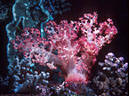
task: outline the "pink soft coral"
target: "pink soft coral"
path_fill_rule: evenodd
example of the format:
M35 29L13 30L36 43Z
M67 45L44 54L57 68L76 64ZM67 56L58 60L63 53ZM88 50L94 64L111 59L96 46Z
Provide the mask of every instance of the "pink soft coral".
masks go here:
M53 21L48 22L46 25L45 30L47 34L47 40L43 39L45 38L40 38L40 33L38 29L32 28L26 28L21 36L22 37L18 36L17 35L16 40L12 41L15 49L21 50L24 52L24 56L27 58L31 58L33 63L38 63L41 65L46 65L52 69L56 69L56 66L60 65L62 69L66 73L67 73L65 77L65 81L79 82L83 82L87 83L89 73L96 60L96 55L98 55L99 50L107 43L108 45L111 41L111 40L117 32L117 30L113 23L111 19L107 19L107 21L102 23L98 24L97 19L97 15L95 12L92 16L92 14L84 14L84 17L79 18L79 21L72 21L69 23L65 20L61 21L59 25L58 25ZM54 52L56 50L58 51L58 55L55 55ZM17 44L16 41L20 41L20 44Z
M97 21L97 15L95 12L93 15L89 14L84 14L84 17L78 19L81 20L77 22L75 21L71 21L69 24L68 21L60 21L62 22L58 25L54 22L52 21L47 24L47 25L50 29L45 28L48 34L53 33L53 36L48 35L49 41L50 44L53 48L58 50L58 54L57 56L62 62L62 64L61 64L63 68L67 73L67 75L65 79L67 81L80 81L87 82L87 77L90 72L90 71L96 60L96 55L97 55L99 51L105 43L110 43L112 38L117 32L117 30L113 23L111 19L108 19L107 22L105 22L98 24ZM98 27L98 28L96 27L97 25ZM81 35L81 36L78 35L82 34Z

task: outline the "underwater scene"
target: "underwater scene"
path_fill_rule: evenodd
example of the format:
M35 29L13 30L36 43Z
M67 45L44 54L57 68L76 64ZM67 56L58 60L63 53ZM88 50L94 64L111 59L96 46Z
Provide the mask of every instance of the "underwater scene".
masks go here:
M128 96L128 30L128 4L127 0L0 0L0 45L0 89L0 96Z

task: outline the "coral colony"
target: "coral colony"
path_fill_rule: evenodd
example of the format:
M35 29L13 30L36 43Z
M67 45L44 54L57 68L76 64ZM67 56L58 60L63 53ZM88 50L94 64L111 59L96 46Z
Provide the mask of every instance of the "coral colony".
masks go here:
M99 96L128 96L128 63L126 62L124 62L124 58L122 57L116 57L114 53L108 53L105 57L105 58L104 62L99 62L99 66L100 68L98 69L101 69L97 71L96 74L93 79L94 88L96 87L98 92L99 94ZM99 92L100 90L101 92L100 94ZM110 91L109 89L110 87Z
M30 90L34 90L34 92L40 96L79 96L79 94L83 94L85 96L98 96L94 94L100 94L98 93L94 93L95 87L91 89L86 86L91 82L100 90L110 90L109 86L105 88L98 86L100 83L104 85L105 82L101 82L97 79L100 75L104 75L103 71L101 72L98 71L94 77L90 82L89 77L91 75L91 71L96 61L96 57L101 49L105 44L109 44L117 33L117 30L113 23L113 21L109 18L105 21L101 23L97 22L98 15L95 11L93 14L88 13L84 14L84 16L79 18L78 21L73 21L61 20L59 24L55 22L53 17L57 14L61 14L69 9L70 3L66 2L68 0L36 0L38 1L30 0L31 1L25 0L16 0L15 4L14 4L12 9L13 17L13 21L7 24L6 28L8 39L7 52L9 64L8 66L10 81L13 82L11 86L11 91L15 93L21 92L25 92ZM111 71L116 73L118 80L124 80L120 77L126 78L127 76L126 72L127 72L128 63L123 63L123 57L119 58L116 58L113 53L106 55L105 63L98 63L102 70L107 70ZM104 92L101 94L99 96L118 96L123 92L115 93L118 95L111 95L107 92L105 92L106 95L102 95ZM125 85L120 85L123 89L126 85L128 83L123 81ZM57 9L60 7L59 2L63 8L62 11ZM109 82L111 78L106 77ZM112 68L115 68L114 72ZM127 94L126 90L125 92L126 96Z
M117 30L113 23L111 19L108 19L107 22L99 23L97 21L97 15L95 12L92 16L92 14L84 14L84 17L79 18L80 21L71 21L69 24L66 20L61 21L59 25L58 25L53 21L49 21L46 25L45 30L47 34L47 39L43 38L40 37L40 32L38 29L34 28L26 28L22 31L20 35L17 35L15 39L11 41L14 49L16 50L23 55L25 59L29 59L32 63L33 64L38 64L43 66L47 66L51 69L56 69L58 65L62 67L60 68L66 73L65 80L67 82L76 82L81 83L79 82L87 83L88 81L88 76L90 73L90 71L96 60L96 56L101 48L107 43L109 44L114 36L117 32ZM56 52L57 49L57 54L53 52ZM98 28L95 26L99 26ZM78 35L81 34L81 36Z

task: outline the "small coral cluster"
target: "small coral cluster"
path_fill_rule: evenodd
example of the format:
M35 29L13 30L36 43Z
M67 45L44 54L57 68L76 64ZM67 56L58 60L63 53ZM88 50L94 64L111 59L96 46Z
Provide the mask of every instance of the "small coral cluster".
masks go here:
M94 92L93 90L88 87L87 88L84 84L82 88L83 92L82 94L78 94L75 92L64 86L65 84L64 83L58 86L48 86L50 87L41 85L36 87L37 90L41 92L37 95L40 96L97 96Z
M98 69L94 77L93 78L93 82L92 80L93 85L94 86L92 86L94 90L95 90L98 95L96 96L127 96L128 94L128 63L126 62L125 64L124 59L123 57L116 57L113 53L109 53L105 56L105 60L104 62L100 62L98 63L99 65L99 71Z
M43 84L47 84L49 83L47 79L49 78L50 74L49 72L45 72L45 70L43 71L42 69L44 68L40 68L39 70L38 66L36 69L35 66L31 61L29 58L23 58L21 59L17 56L15 61L13 65L10 65L8 66L9 70L9 77L12 76L12 78L9 78L12 83L12 86L11 86L14 92L16 92L16 93L24 90L24 92L28 92L31 90L26 90L27 88L32 89L30 88L36 89L32 87L36 86L38 83Z

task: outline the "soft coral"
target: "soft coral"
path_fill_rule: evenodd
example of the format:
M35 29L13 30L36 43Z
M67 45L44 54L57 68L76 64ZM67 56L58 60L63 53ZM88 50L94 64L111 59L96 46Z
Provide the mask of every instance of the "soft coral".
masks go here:
M40 37L40 31L35 28L29 28L25 29L23 34L21 36L17 36L16 40L13 41L14 47L16 49L22 50L26 58L31 58L34 63L38 63L41 65L46 65L51 68L56 69L56 66L60 65L63 70L66 72L65 81L79 82L83 82L87 83L87 79L91 69L94 64L96 60L96 55L97 55L99 51L105 43L110 43L112 39L117 32L117 30L113 23L111 19L109 19L105 22L98 24L97 19L97 15L95 12L92 16L92 14L84 14L84 17L79 18L80 21L72 21L69 23L65 20L61 21L59 25L58 25L53 21L48 22L46 25L45 30L47 34L47 40L44 40L46 39ZM56 49L57 51L57 55L53 53ZM16 44L17 41L20 41L20 45Z
M84 14L84 17L78 19L81 20L77 22L75 21L71 21L69 24L67 20L62 21L58 26L54 21L51 21L46 25L49 26L50 30L48 30L46 28L46 30L48 34L53 33L53 36L48 35L49 42L51 46L53 46L54 49L58 50L58 54L57 57L61 60L62 64L61 64L67 75L65 79L67 81L78 81L87 82L87 78L90 71L96 60L96 54L97 56L99 51L105 43L110 43L111 41L111 40L117 32L117 30L113 23L111 19L107 19L107 22L99 23L98 25L97 19L97 15L95 12L92 16L92 14ZM81 36L77 35L81 33ZM98 28L95 26L99 26ZM55 29L53 30L51 30L51 29ZM80 56L78 55L79 53L80 55Z

